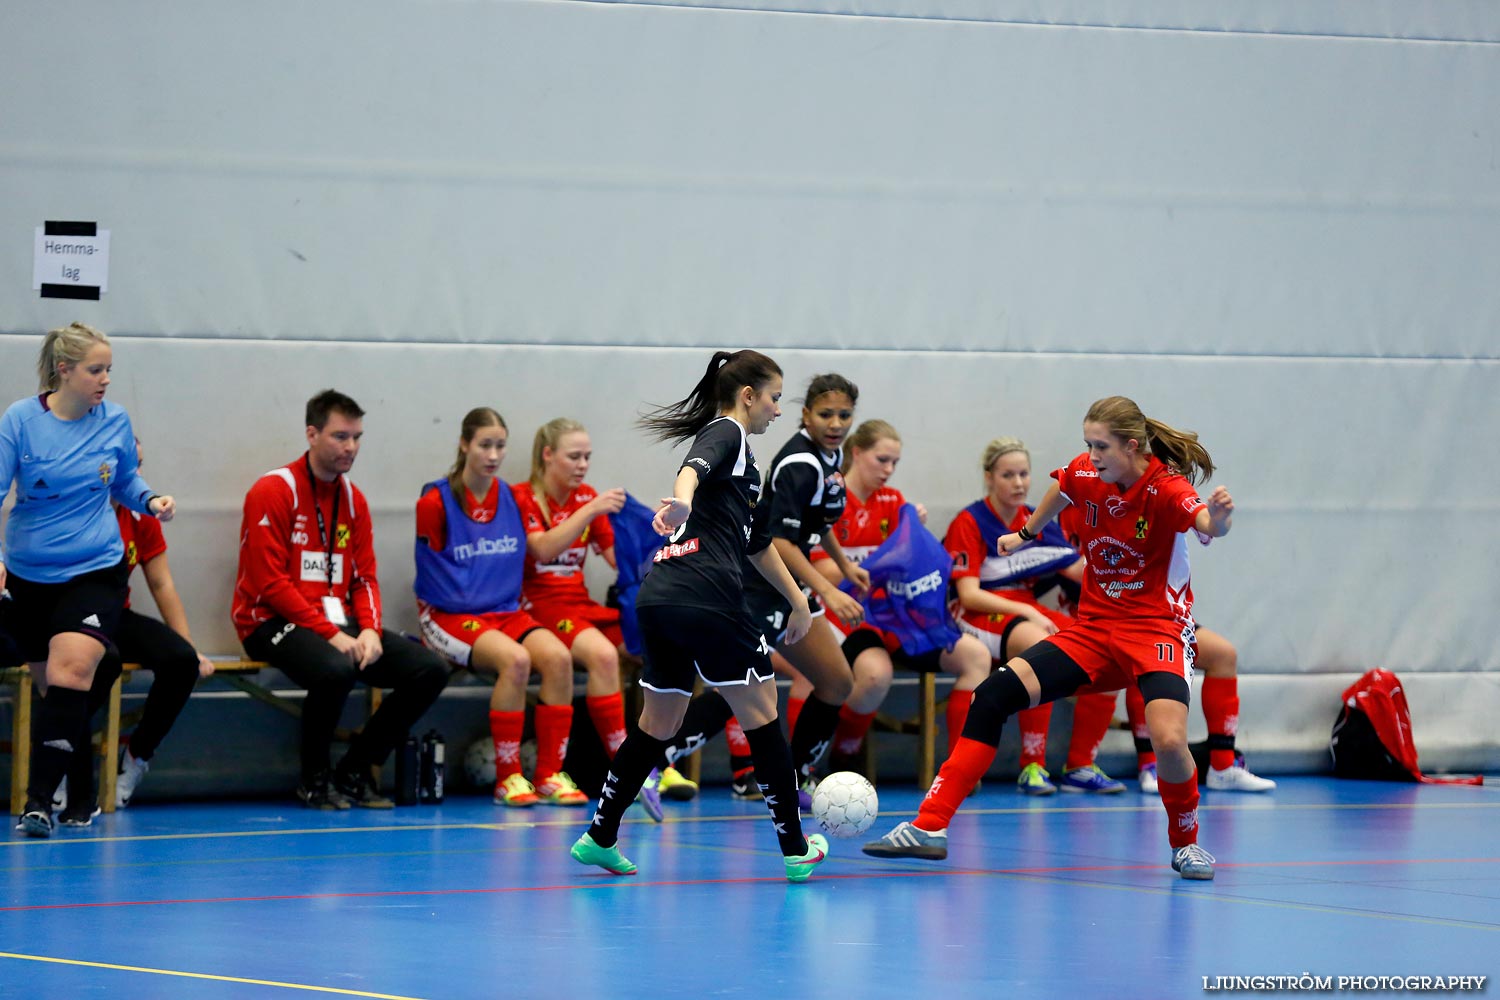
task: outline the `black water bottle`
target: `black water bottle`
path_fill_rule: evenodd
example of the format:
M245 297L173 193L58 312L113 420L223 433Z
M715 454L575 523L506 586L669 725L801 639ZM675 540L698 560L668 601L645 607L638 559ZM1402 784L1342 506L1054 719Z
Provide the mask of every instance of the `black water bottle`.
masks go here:
M420 770L419 797L421 802L437 804L443 802L444 790L445 746L441 734L434 729L427 732L422 738L420 748Z
M405 806L417 804L419 800L419 782L421 767L421 752L418 740L409 734L397 751L395 799L396 804Z

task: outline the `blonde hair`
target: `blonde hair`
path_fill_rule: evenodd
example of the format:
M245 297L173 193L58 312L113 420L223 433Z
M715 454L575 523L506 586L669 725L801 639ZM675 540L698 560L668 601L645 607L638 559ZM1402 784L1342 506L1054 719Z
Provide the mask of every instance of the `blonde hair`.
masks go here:
M56 391L60 385L59 364L75 365L81 362L95 344L109 345L110 340L104 333L83 323L73 322L67 327L50 330L46 335L38 358L39 389L45 392Z
M1104 424L1119 439L1139 441L1143 454L1156 456L1171 469L1196 484L1212 476L1215 467L1209 454L1199 442L1196 432L1179 430L1159 421L1146 417L1135 402L1123 396L1112 396L1096 401L1089 409L1084 419L1088 422Z
M543 452L547 449L557 450L564 435L576 432L586 432L584 425L579 421L566 417L557 417L537 428L533 444L530 475L530 483L540 503L546 504L544 482L545 468Z
M468 412L463 419L461 426L461 444L457 450L456 460L448 474L447 479L455 499L466 514L471 514L467 500L467 496L463 480L466 457L462 444L470 444L478 430L495 426L508 430L506 423L499 412L489 407L476 407Z
M981 470L988 475L997 460L1005 455L1013 453L1021 453L1025 455L1029 463L1031 458L1029 451L1021 439L1009 436L1001 436L990 441L986 446L983 452L981 462Z
M881 440L888 439L901 443L903 439L890 423L879 419L870 419L860 423L847 439L841 470L846 476L851 469L855 450L868 450Z

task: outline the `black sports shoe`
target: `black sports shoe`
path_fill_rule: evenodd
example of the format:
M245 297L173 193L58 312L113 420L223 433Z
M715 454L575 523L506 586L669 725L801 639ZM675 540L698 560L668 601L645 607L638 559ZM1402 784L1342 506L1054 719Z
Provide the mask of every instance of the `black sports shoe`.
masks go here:
M54 830L50 810L45 802L28 798L22 815L17 823L16 828L24 832L29 836L39 838L49 838Z
M328 772L324 771L309 779L305 779L295 792L297 796L307 808L329 811L336 810L348 810L352 804L332 783Z
M755 774L753 768L732 776L731 787L731 795L734 799L744 801L758 801L763 799L764 795L756 781Z
M59 826L71 828L86 828L91 826L93 819L101 814L101 808L96 804L89 803L76 810L70 808L58 813L57 821Z
M357 773L348 773L341 767L334 770L333 785L336 792L352 804L363 808L378 809L394 809L393 800L381 794L369 769L364 769Z

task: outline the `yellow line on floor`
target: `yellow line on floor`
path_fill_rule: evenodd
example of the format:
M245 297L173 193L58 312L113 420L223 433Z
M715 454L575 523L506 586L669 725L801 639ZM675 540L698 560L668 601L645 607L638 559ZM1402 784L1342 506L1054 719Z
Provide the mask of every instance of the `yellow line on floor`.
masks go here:
M171 970L157 969L71 959L0 952L0 959L28 961L186 978L263 986L389 1000L421 1000L412 997L329 987Z

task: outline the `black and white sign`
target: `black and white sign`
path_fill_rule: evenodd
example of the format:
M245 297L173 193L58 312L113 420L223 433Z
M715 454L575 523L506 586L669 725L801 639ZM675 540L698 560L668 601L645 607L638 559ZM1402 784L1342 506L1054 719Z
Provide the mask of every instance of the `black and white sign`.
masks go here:
M108 288L109 230L100 230L94 222L49 221L35 230L33 286L42 297L97 300Z

